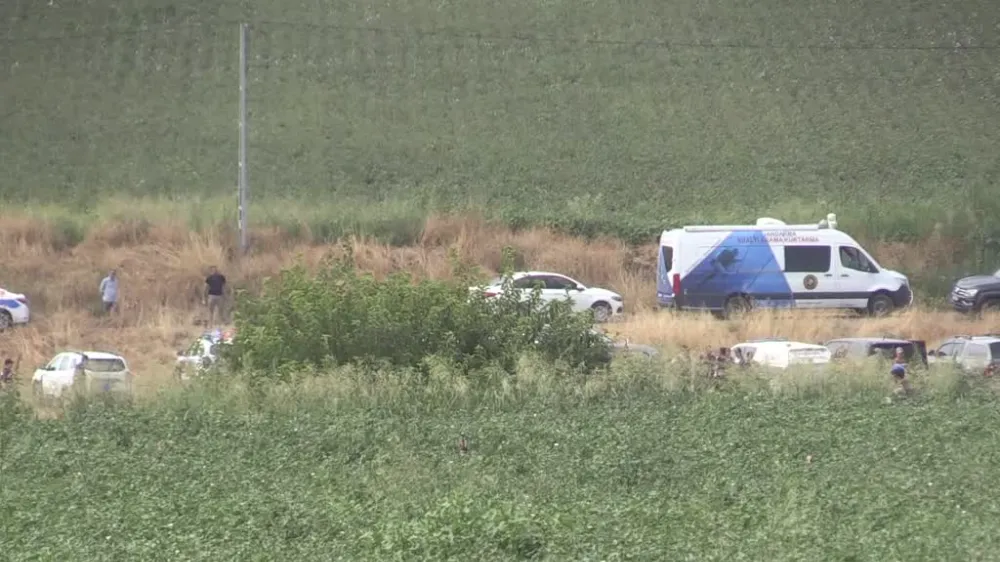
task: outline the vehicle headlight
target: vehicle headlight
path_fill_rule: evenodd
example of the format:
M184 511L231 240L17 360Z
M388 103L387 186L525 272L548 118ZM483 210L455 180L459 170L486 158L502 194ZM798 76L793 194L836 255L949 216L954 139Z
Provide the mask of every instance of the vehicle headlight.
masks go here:
M618 302L623 302L623 297L618 295L614 295L616 296L612 296L612 300Z
M977 289L967 289L963 291L965 292L964 293L970 297L975 297L979 290Z

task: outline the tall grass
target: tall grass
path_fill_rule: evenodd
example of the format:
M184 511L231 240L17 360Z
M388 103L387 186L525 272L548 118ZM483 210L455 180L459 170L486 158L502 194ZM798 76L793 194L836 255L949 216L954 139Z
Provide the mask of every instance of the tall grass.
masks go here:
M425 382L404 371L367 371L348 366L294 383L249 388L232 379L204 380L126 405L100 401L72 403L55 421L5 415L0 426L4 552L11 561L36 559L39 553L62 558L220 559L567 560L662 557L729 560L743 556L773 560L883 560L897 555L913 561L972 556L995 547L990 490L999 483L988 463L996 444L994 392L980 380L966 382L956 373L914 374L914 394L893 400L886 370L873 367L812 377L741 372L720 383L681 366L634 359L587 377L569 375L527 356L514 376L484 372L473 378L441 369Z

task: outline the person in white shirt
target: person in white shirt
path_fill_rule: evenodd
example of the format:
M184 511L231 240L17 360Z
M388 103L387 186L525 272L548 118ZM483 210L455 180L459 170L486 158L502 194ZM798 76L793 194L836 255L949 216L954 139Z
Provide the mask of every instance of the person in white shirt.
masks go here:
M119 289L119 282L116 269L112 269L107 276L101 281L99 290L102 300L104 313L109 313L116 309L117 305Z

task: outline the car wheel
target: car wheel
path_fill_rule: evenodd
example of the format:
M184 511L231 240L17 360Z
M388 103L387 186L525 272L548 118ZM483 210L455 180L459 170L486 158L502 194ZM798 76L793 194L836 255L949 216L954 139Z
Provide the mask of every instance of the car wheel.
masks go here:
M871 316L878 317L884 317L891 313L894 309L894 304L891 298L887 295L881 293L872 296L869 301L868 307L868 311Z
M748 313L752 307L750 302L746 297L739 295L734 295L725 301L724 310L724 315L726 319L738 318Z
M1000 312L1000 299L991 299L987 300L980 305L980 312L988 314L992 313L996 313Z
M5 330L13 326L13 319L11 315L8 311L4 310L0 310L0 331Z
M595 322L600 323L607 322L611 317L613 313L612 307L608 304L603 302L594 303L591 308L593 311Z

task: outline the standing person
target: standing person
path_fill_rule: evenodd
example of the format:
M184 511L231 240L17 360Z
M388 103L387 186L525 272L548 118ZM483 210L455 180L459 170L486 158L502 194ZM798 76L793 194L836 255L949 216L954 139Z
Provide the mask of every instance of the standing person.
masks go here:
M103 306L103 312L109 313L116 309L119 293L119 282L116 269L112 269L107 276L101 281L99 291L101 295Z
M909 382L906 376L906 361L904 351L902 347L897 347L895 350L892 367L890 373L898 384L897 393L909 394L910 390Z
M3 364L2 370L0 370L0 389L5 389L14 386L15 370L14 361L10 358L6 358Z
M209 275L206 278L205 282L207 286L205 302L209 310L210 320L210 324L215 326L217 318L222 321L223 311L223 302L225 291L226 280L225 276L219 273L216 266L211 266Z

